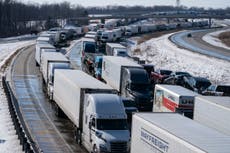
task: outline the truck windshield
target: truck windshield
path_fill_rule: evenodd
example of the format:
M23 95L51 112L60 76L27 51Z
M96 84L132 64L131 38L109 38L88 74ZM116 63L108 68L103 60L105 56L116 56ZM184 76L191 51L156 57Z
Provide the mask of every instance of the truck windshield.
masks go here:
M95 43L85 43L84 46L84 52L89 53L95 53L96 52L96 48Z
M135 83L131 83L131 90L136 91L141 91L145 92L150 90L150 85L148 84L143 84Z
M129 127L127 127L127 123L126 119L97 119L97 129L102 130L125 130Z

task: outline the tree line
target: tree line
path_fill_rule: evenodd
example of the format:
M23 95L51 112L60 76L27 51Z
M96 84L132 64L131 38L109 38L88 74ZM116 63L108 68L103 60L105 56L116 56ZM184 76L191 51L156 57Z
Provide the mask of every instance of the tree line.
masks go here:
M79 5L74 6L67 2L63 2L58 4L45 4L41 5L33 4L27 4L13 0L0 0L0 37L12 36L13 35L28 33L32 30L34 30L39 27L43 29L47 29L59 24L57 22L62 19L75 18L75 17L84 16L88 16L87 10Z
M194 7L188 8L184 6L177 7L171 6L150 6L146 7L142 6L117 6L95 7L84 7L80 5L73 5L68 2L57 3L51 4L43 4L41 5L30 3L25 4L16 0L0 0L0 37L4 37L21 34L28 33L32 30L36 30L38 27L43 30L51 28L60 25L60 21L66 19L89 16L87 14L112 14L131 13L129 14L135 13L139 13L141 14L145 12L165 12L174 11L181 12L185 11L196 12L213 13L221 15L230 14L230 8L222 9L207 9ZM75 24L87 24L89 21L82 21L82 23L73 23Z

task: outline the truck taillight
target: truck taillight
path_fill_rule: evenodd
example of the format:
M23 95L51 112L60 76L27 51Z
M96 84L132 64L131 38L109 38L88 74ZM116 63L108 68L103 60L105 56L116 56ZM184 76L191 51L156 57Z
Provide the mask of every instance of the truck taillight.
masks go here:
M85 55L84 51L82 51L82 57L86 56Z

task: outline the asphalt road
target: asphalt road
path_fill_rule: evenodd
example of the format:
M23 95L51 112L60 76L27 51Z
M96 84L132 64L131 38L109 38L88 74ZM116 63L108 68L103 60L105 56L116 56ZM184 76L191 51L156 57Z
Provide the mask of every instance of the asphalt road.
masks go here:
M84 149L77 145L74 139L73 130L74 132L73 125L67 118L56 118L53 103L49 102L43 90L43 86L42 81L41 74L38 67L36 67L35 62L35 47L33 46L26 49L22 50L19 54L15 59L12 65L11 74L11 85L15 92L23 117L30 132L34 141L38 144L39 148L45 153L49 153L53 152L58 153L69 153L73 152L78 153L87 153Z
M206 34L217 30L215 29L206 29L204 30L196 30L186 31L180 32L175 34L170 37L170 40L179 46L183 48L206 55L211 56L229 61L230 61L230 50L214 46L202 40L202 37ZM187 37L187 36L190 32L192 35L192 37Z

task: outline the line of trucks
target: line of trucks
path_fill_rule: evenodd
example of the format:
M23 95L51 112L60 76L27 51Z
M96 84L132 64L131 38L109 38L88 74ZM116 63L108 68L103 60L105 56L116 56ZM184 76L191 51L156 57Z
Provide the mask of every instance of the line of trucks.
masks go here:
M73 123L75 127L74 137L79 144L83 144L88 151L96 153L100 152L125 153L129 152L134 153L138 153L143 152L147 153L158 152L176 153L197 152L224 152L228 153L230 149L230 134L228 117L230 114L230 97L205 97L179 86L167 85L155 85L153 102L151 102L151 93L152 89L150 88L148 75L144 68L129 58L112 56L103 56L101 66L102 72L101 76L106 84L96 79L80 70L73 70L69 60L62 54L50 46L46 43L37 41L35 57L36 62L40 67L48 96L51 101L54 101L56 108L56 115L61 116L63 112ZM135 113L133 116L131 135L127 123L127 115L122 101L123 97L128 98L137 103L138 111L147 111L155 113ZM181 115L194 119L191 120Z

